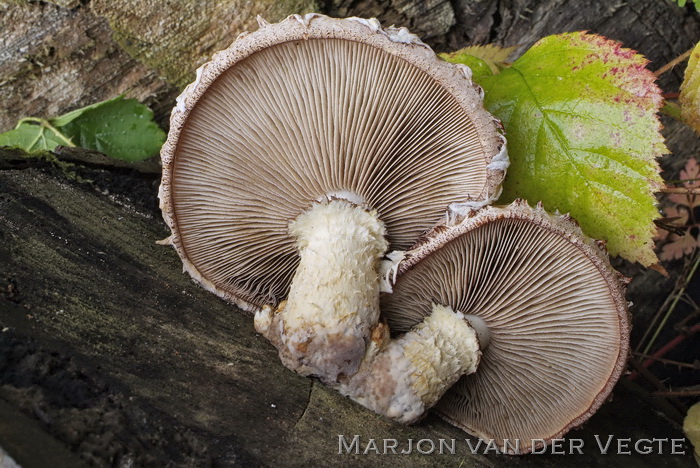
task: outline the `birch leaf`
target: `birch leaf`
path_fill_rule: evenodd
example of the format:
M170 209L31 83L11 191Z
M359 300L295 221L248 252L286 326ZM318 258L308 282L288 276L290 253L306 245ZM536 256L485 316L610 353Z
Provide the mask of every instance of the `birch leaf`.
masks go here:
M647 266L657 263L653 240L656 229L652 221L659 217L654 193L662 183L656 158L666 152L657 113L663 101L653 73L645 67L648 62L645 58L613 41L597 35L576 32L545 37L510 66L496 75L484 77L479 82L486 92L485 106L502 121L505 128L511 162L501 202L524 198L532 202L542 201L547 208L571 214L589 236L606 240L610 252Z

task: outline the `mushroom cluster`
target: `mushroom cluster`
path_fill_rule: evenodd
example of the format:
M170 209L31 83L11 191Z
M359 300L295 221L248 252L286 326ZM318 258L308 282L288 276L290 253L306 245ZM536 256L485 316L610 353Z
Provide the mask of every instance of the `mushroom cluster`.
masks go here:
M162 211L173 233L171 240L183 259L187 271L206 288L256 314L255 325L279 350L281 359L290 368L330 383L357 372L379 317L379 262L388 249L403 250L441 218L449 204L480 206L497 197L505 167L504 142L494 118L482 108L479 90L471 84L469 68L444 62L415 36L402 29L382 29L376 20L335 19L313 14L293 17L275 25L262 22L259 31L244 35L198 70L197 80L184 91L171 118L171 129L163 151Z
M560 435L595 410L619 376L626 346L627 321L623 292L605 257L571 224L520 204L499 210L487 207L498 197L508 161L499 122L483 109L481 89L472 83L469 68L445 62L405 28L382 28L376 19L338 19L312 14L294 15L276 25L260 21L260 30L244 34L198 70L196 80L179 96L162 156L161 209L172 234L168 239L183 260L185 270L205 288L255 314L255 328L273 343L286 367L321 380L369 408L403 422L415 422L434 404L447 419L477 436L500 439L517 436L546 439ZM513 421L538 405L561 406L561 417L550 425L537 421L513 428ZM576 402L536 401L540 367L555 380L545 388L546 398L575 392ZM500 376L494 370L515 353L511 367L533 368L532 379ZM561 326L572 335L573 352L549 332ZM543 290L544 278L570 278L553 292ZM573 374L592 383L579 392ZM380 320L380 291L394 290L381 298L384 320ZM562 351L557 365L553 364L555 350ZM549 256L555 245L564 251Z

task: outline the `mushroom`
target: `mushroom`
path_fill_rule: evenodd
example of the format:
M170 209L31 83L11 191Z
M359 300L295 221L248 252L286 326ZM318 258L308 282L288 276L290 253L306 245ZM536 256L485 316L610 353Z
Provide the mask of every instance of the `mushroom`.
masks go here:
M602 245L584 237L577 224L568 216L550 216L539 205L534 209L521 200L506 207L486 207L469 215L458 224L443 223L431 230L409 251L398 265L393 293L382 296L382 311L393 333L409 330L430 315L438 305L463 315L479 335L482 354L477 371L460 379L435 406L437 412L449 422L482 439L493 440L506 453L526 453L540 447L586 421L606 399L623 370L628 352L629 329L627 305L621 276L612 269Z
M373 329L372 341L357 373L350 376L343 376L335 386L338 391L371 410L403 423L412 423L421 418L460 377L475 372L482 354L481 349L485 344L481 342L475 327L460 313L456 313L447 307L436 305L431 314L406 333L395 339L390 339L388 327L383 323Z
M275 344L285 365L304 375L314 375L328 382L357 372L379 315L379 262L387 249L405 249L440 218L447 204L463 210L484 205L498 196L507 161L498 122L483 109L481 89L471 83L469 68L441 61L427 45L403 28L381 28L376 19L334 19L314 14L293 16L275 25L260 21L260 30L242 36L198 70L196 81L185 88L171 117L171 129L162 151L163 173L160 192L161 208L172 233L168 240L181 256L186 271L205 288L255 314L255 327Z

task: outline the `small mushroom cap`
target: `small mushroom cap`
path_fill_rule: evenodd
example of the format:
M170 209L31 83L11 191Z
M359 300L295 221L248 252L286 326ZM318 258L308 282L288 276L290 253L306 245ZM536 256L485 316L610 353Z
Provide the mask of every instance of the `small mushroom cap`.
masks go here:
M567 216L550 216L539 206L533 209L520 200L507 207L487 207L473 213L457 225L438 225L415 246L398 266L398 276L392 293L382 296L382 310L393 333L407 331L431 312L432 304L443 304L463 313L481 317L490 330L491 337L476 374L462 377L435 406L440 415L455 425L485 440L494 439L502 448L506 439L513 446L519 441L519 453L526 453L546 441L559 437L591 416L606 399L624 368L628 350L629 324L627 306L619 274L613 270L602 247L584 237L576 224Z
M182 93L171 117L171 130L162 151L163 171L160 198L164 217L172 231L171 242L181 256L186 270L206 288L252 312L265 304L278 304L287 294L298 260L295 244L288 232L288 224L318 200L346 195L352 201L378 211L392 249L405 249L438 220L448 203L482 204L498 196L507 161L498 122L482 108L481 90L471 82L469 68L442 61L415 36L402 29L382 29L376 20L334 19L318 15L293 16L275 25L261 21L261 30L242 36L197 71L197 79Z

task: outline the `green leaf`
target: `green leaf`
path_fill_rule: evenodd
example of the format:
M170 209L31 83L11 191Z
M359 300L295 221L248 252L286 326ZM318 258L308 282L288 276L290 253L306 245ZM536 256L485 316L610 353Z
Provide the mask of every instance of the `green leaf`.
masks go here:
M498 74L510 55L515 51L516 47L502 47L492 44L483 45L469 46L454 52L440 54L440 57L449 62L456 63L460 63L466 65L472 69L474 80L478 79L483 76L488 76Z
M493 75L494 73L487 63L483 60L477 57L466 54L440 54L440 57L449 62L454 63L459 63L468 66L472 71L472 79L477 81L484 77Z
M645 68L648 60L615 42L597 35L577 32L545 37L500 74L483 78L480 83L486 92L485 106L501 120L505 128L511 162L501 201L506 202L522 197L532 202L542 201L548 209L571 213L589 236L606 240L610 252L647 266L657 263L652 240L655 230L653 220L659 217L654 192L662 183L656 158L667 151L660 133L661 125L656 115L663 101L653 74Z
M683 82L680 89L679 101L681 106L681 118L700 135L700 43L698 43L691 52L685 72Z
M673 118L679 121L682 121L681 110L679 106L671 102L667 101L661 109L660 112Z
M114 103L123 100L123 95L118 96L118 97L108 100L95 103L72 111L60 116L51 119L51 124L58 128L66 125L87 112L104 107L109 107Z
M683 429L689 441L694 446L694 453L696 461L700 464L700 401L691 406L687 413L686 417L684 418Z
M159 151L165 139L165 133L152 121L153 115L152 111L146 106L133 99L124 99L120 97L80 109L51 120L52 124L57 127L78 146L99 151L115 158L130 161L137 161L146 159Z
M40 151L51 151L58 145L65 145L66 141L52 129L41 123L21 122L15 129L4 133L0 134L0 146L20 148L29 153Z
M687 3L687 0L676 0L677 3L679 7L685 7ZM693 0L693 4L696 9L696 10L700 10L700 0Z
M49 120L34 118L22 118L15 130L0 134L0 146L18 147L30 152L45 150L52 151L57 145L72 146L78 145L84 148L98 151L115 158L133 162L143 160L157 153L165 140L165 134L153 121L152 111L134 99L124 99L120 96L114 99L93 104Z

